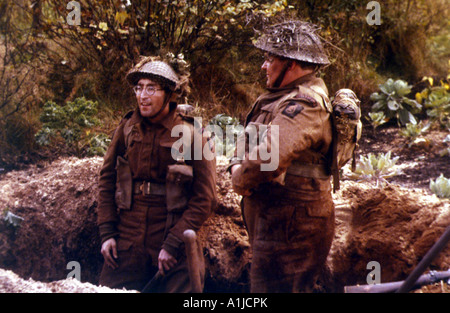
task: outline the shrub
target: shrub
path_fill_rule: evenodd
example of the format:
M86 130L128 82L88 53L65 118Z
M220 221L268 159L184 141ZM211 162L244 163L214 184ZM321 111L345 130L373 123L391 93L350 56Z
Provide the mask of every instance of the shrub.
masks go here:
M377 127L382 125L386 123L389 119L385 116L384 112L369 112L367 117L366 118L371 124L373 128L373 131L375 131Z
M416 142L417 138L423 135L430 128L431 124L432 123L428 123L424 125L421 121L419 124L407 123L404 128L400 129L400 134L408 139L408 146L410 147Z
M372 107L372 111L378 112L379 111L383 111L388 118L396 118L402 125L406 125L408 123L417 123L414 114L421 112L422 106L417 101L406 97L411 91L411 86L406 82L402 80L394 80L390 78L383 84L379 85L380 92L371 93L370 99L375 102Z
M361 155L357 163L355 171L347 174L347 178L356 180L361 181L375 181L377 186L381 183L387 182L387 179L399 174L399 170L397 169L395 165L399 158L400 157L391 158L391 153L390 151L385 154L381 153L376 156L370 152L367 157Z
M76 98L74 102L68 101L65 105L61 106L52 101L45 103L43 110L40 116L40 120L43 124L41 129L35 134L36 142L41 145L49 145L56 140L62 139L66 149L73 150L77 156L81 156L83 150L87 145L91 145L87 152L91 153L100 153L104 152L105 137L97 137L89 131L92 127L98 125L100 121L96 118L98 103L83 98Z
M448 84L444 84L441 86L433 87L426 89L420 93L420 97L426 96L423 102L427 115L434 121L438 122L442 126L446 127L450 127L450 93L448 90Z

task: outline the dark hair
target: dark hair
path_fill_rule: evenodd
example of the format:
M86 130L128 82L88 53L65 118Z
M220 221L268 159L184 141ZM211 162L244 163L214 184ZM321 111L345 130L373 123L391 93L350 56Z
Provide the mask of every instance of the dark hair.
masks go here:
M320 70L322 66L321 64L317 64L304 61L296 60L297 59L292 59L282 56L269 52L267 52L269 56L271 56L279 58L281 60L286 60L292 62L296 62L302 69L306 70L310 69L316 72Z
M302 69L306 70L310 69L314 71L315 72L319 71L322 65L313 63L303 61L295 60L294 60Z

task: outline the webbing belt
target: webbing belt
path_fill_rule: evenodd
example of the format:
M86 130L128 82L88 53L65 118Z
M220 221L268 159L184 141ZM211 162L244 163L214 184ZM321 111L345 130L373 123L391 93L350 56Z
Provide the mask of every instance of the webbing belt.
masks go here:
M312 178L327 179L332 175L326 166L327 165L321 164L317 164L297 163L292 163L287 169L286 173L292 175L296 176Z
M166 186L167 185L158 183L143 181L135 181L133 185L133 193L135 194L150 195L165 195L166 193Z

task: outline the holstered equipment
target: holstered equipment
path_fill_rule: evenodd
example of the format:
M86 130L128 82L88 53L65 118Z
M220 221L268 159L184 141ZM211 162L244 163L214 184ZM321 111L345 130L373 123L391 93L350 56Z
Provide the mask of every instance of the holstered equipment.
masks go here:
M169 165L166 178L166 204L168 213L164 237L165 239L174 221L174 215L178 213L182 213L186 208L189 201L193 178L193 168L185 163L183 159L181 159L175 164Z
M133 190L133 184L131 171L128 160L124 159L122 156L118 156L116 163L116 181L115 202L118 209L123 210L130 210L131 206Z
M166 178L166 198L167 208L168 212L178 212L183 211L186 207L190 196L190 192L193 179L193 170L192 166L188 165L181 160L175 164L169 165Z

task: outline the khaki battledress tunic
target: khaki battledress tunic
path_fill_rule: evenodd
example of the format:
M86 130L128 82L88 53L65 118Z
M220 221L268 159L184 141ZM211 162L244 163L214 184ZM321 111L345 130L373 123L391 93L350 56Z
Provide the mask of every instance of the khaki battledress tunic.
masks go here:
M269 149L274 147L270 133L275 124L279 129L279 165L275 171L261 171L261 166L264 162L259 158L252 160L247 156L241 161L231 161L243 165L233 175L233 186L237 192L251 191L251 196L243 196L243 215L248 231L253 254L251 268L251 292L307 292L312 290L317 273L323 265L329 252L334 234L334 207L331 194L330 174L328 170L327 159L332 139L332 131L330 119L323 99L314 89L327 93L327 89L322 79L307 75L282 88L271 89L256 101L246 119L246 126L253 123L269 125L268 135L255 149Z
M167 225L168 215L164 190L168 166L176 163L171 154L172 145L181 137L171 137L172 127L184 123L182 116L172 110L161 122L154 124L141 117L138 109L129 117L124 119L116 130L101 169L99 182L98 221L102 242L112 237L116 238L118 253L118 268L113 270L105 264L100 277L100 284L111 287L141 290L157 271L159 251L163 248L176 258L178 263L160 282L158 292L189 292L191 288L187 268L182 233L188 228L197 231L208 217L216 203L215 174L215 159L210 161L205 159L185 161L188 165L192 165L194 176L189 200L185 211L174 214L171 224ZM118 210L115 202L116 162L118 155L128 160L132 173L134 193L130 210ZM137 185L143 182L151 182L151 192L143 194ZM123 131L127 121L131 131L126 139ZM203 145L208 145L206 138L201 135ZM190 151L194 154L194 146Z

